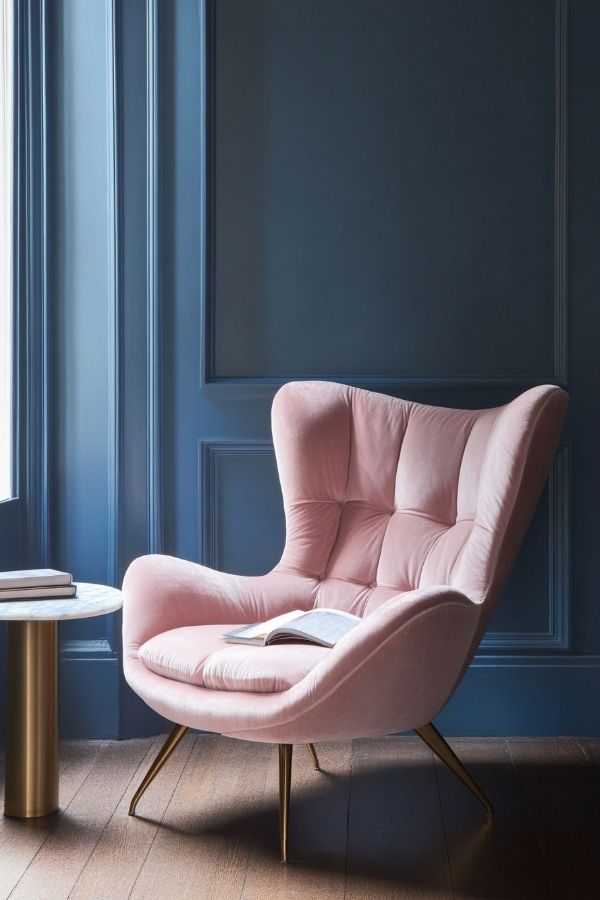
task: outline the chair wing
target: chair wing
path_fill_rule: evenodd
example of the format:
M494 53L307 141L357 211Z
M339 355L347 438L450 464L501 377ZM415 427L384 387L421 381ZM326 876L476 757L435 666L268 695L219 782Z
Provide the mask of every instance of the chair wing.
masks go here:
M511 568L544 483L557 442L568 396L555 386L533 388L506 406L487 410L458 410L426 406L340 385L316 382L290 383L280 390L273 404L273 433L286 512L287 541L278 572L300 573L315 580L315 605L339 607L367 616L393 596L432 585L448 584L483 606L482 621L485 625Z

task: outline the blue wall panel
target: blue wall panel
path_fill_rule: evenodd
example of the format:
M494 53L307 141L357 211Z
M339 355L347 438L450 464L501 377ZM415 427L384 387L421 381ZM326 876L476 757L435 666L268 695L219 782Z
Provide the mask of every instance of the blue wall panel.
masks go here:
M165 547L170 552L240 572L264 571L277 559L283 537L276 477L257 448L269 445L269 406L276 386L289 377L331 377L436 405L483 407L504 402L531 384L554 380L577 392L578 354L588 352L577 343L569 235L579 210L570 202L573 103L576 91L597 92L576 78L580 36L575 20L591 16L589 6L559 2L463 4L239 2L200 4L182 2L163 12L161 85L165 114L159 126L164 175L161 184L163 306L165 335ZM519 561L478 657L440 721L450 733L598 733L591 697L598 699L599 642L584 635L587 615L594 634L599 621L577 589L590 563L579 574L572 565L580 529L581 485L591 478L596 495L600 486L581 462L588 413L582 396L574 401L561 449ZM596 321L597 313L582 299L578 314ZM200 474L194 468L198 441L204 448ZM256 489L265 499L264 509L252 510ZM198 84L197 102L190 102L190 84ZM588 367L585 376L596 384L599 375Z
M52 155L54 176L52 283L53 310L52 327L53 394L50 564L74 573L75 580L109 583L115 580L116 530L116 381L118 374L116 315L116 199L114 66L115 62L113 2L63 0L52 5ZM62 734L71 736L83 733L100 736L117 734L118 715L118 640L113 617L102 617L61 624Z
M546 0L451 4L430 0L413 3L332 0L230 1L214 4L214 130L215 230L214 377L374 376L485 377L552 376L553 370L555 123L555 10ZM469 353L456 353L469 334Z

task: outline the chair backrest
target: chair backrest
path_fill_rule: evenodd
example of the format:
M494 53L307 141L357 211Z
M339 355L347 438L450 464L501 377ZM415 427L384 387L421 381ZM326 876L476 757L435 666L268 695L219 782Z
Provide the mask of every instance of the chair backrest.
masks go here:
M484 410L455 410L418 404L338 384L323 382L292 382L281 388L274 400L272 414L273 434L286 514L287 539L279 569L297 571L320 580L315 605L337 607L365 616L397 593L434 585L451 585L486 607L482 629L509 573L547 475L558 440L569 397L556 386L535 386L505 406Z

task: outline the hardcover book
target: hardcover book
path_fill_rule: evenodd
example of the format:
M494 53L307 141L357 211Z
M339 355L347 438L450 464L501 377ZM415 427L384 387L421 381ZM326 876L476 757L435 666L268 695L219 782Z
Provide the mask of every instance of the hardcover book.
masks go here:
M34 587L0 590L0 602L19 600L42 599L72 598L76 596L77 588L76 583L66 586Z
M49 586L61 586L70 585L72 581L72 574L52 569L31 569L29 570L21 570L0 572L0 590L19 588Z

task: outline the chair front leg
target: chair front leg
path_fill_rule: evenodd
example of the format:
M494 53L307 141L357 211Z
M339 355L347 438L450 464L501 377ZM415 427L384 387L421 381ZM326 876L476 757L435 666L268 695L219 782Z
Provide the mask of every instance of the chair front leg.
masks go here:
M175 725L150 767L133 797L130 804L129 811L129 816L134 816L138 802L156 776L175 749L188 730L187 726L179 725Z
M492 804L488 799L442 736L431 722L414 731L423 740L445 765L449 767L483 805L486 809L488 816L492 818L494 814Z
M279 744L279 780L280 802L279 814L280 836L280 847L281 861L286 864L288 860L288 836L291 775L292 755L293 745L289 744Z

